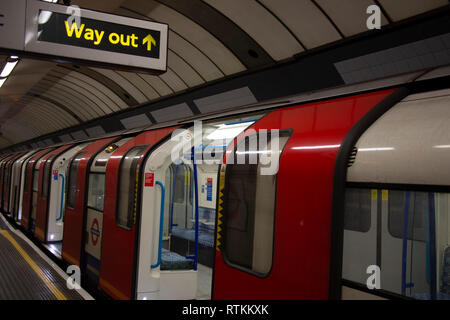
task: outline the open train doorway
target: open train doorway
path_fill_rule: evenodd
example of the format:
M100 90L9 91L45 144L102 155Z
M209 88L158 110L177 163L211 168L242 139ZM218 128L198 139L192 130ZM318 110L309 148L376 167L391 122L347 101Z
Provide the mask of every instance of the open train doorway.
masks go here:
M259 114L251 116L204 123L187 128L174 131L172 137L152 152L145 161L140 223L136 293L137 299L211 299L212 278L215 256L215 238L217 195L217 187L220 163L230 142L263 115Z

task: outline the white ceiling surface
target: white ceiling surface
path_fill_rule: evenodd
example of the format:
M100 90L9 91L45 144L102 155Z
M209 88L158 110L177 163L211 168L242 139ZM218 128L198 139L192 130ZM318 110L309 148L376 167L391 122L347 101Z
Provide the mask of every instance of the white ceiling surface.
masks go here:
M169 24L169 47L167 72L159 76L92 68L94 74L58 66L54 63L22 59L11 76L0 90L0 148L82 123L96 118L158 99L246 70L245 64L233 53L232 49L220 41L220 37L211 33L186 15L156 0L73 0L72 3L84 8L108 12L140 19L148 19ZM371 0L276 0L202 0L208 5L222 14L224 18L235 24L263 49L275 62L287 59L301 52L367 31L366 26L366 8L375 3ZM448 0L379 0L391 20L395 22L447 5ZM126 102L116 88L120 89L132 99ZM387 24L389 20L383 14L382 25ZM155 113L160 119L165 118L160 111Z

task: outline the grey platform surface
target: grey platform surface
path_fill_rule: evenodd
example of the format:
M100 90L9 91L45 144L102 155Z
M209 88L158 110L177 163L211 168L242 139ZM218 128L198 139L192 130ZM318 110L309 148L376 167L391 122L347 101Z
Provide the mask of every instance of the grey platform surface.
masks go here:
M74 290L69 290L66 285L66 280L59 274L25 241L8 229L4 222L0 218L0 300L57 300L57 298L49 287L42 279L25 259L15 246L2 234L6 232L10 235L34 262L40 270L42 276L48 279L62 294L67 300L83 300L82 296Z

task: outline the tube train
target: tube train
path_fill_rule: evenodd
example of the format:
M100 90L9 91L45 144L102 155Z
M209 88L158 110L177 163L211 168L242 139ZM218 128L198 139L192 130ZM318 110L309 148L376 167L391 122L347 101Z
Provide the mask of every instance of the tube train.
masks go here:
M0 159L0 191L2 211L29 236L37 239L69 265L80 266L83 286L95 288L115 299L322 299L381 298L448 299L450 295L450 199L449 195L450 177L450 91L448 72L443 76L408 83L384 81L332 89L264 104L253 105L198 117L201 123L190 119L106 135L95 139L65 143L29 151L2 155Z

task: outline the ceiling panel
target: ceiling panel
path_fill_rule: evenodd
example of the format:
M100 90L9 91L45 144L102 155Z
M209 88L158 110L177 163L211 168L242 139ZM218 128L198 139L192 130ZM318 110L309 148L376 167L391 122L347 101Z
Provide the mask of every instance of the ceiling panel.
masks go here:
M25 104L33 106L39 110L52 114L57 117L60 123L66 126L75 125L79 123L76 118L72 116L66 111L42 99L36 98L30 96L26 96L23 100Z
M72 97L68 97L65 92L59 91L54 92L54 89L47 89L45 92L41 89L34 89L29 93L33 94L37 94L43 98L47 98L53 102L58 103L67 108L69 108L79 116L81 120L86 121L99 116L96 112L92 110L88 107L75 101L74 102Z
M257 1L253 0L203 0L212 6L238 25L250 36L262 46L267 53L275 60L280 60L288 58L304 50L295 38L271 12L263 6L259 5Z
M61 92L61 93L75 101L76 105L80 105L80 103L90 110L95 110L96 115L104 115L111 112L109 108L105 103L89 92L85 90L79 86L67 86L67 82L61 80L57 78L51 76L47 76L39 82L40 83L33 88L36 90L41 90L44 92L50 90L57 93Z
M66 73L67 69L56 67L58 68L54 68L50 74L57 76L71 84L75 86L78 86L88 91L106 103L112 111L119 111L119 110L127 107L127 105L120 97L107 87L95 80L81 73L75 71L71 71L68 73Z
M40 128L42 130L48 129L54 131L61 129L65 127L63 122L57 120L60 120L55 116L55 112L52 110L48 110L39 107L35 104L30 104L18 115L15 117L18 119L22 119L24 118L34 120L32 119L36 119L40 120L36 124L36 128Z
M156 99L160 96L156 90L139 76L135 73L127 72L117 71L119 74L125 78L131 83L145 96L147 101L150 100Z
M203 78L207 81L211 81L221 77L224 75L216 64L206 55L191 43L187 40L169 28L169 54L174 53L181 57ZM123 8L119 8L116 13L139 19L144 19L153 20L146 16Z
M159 76L174 92L182 91L188 88L186 84L182 81L178 75L174 73L171 69L167 69L167 72Z
M261 0L261 2L279 17L284 23L300 40L307 49L310 49L331 42L341 39L341 37L338 32L320 10L311 0L298 0L294 1L290 0L279 0L275 1L269 0Z
M7 139L1 136L0 137L0 148L3 148L8 146L9 144L10 146L10 141Z
M327 14L331 18L342 33L347 37L360 33L368 31L366 24L368 16L366 12L368 6L376 4L371 0L341 0L337 1L321 0L316 0L317 2ZM381 23L384 27L388 22L383 14L381 18ZM354 17L349 20L349 16Z
M173 93L174 91L162 80L159 77L145 74L140 74L140 78L141 77L153 87L161 96L165 96Z
M246 70L244 66L229 49L226 48L220 41L199 25L177 12L152 0L128 0L121 5L124 7L130 9L136 12L142 13L154 20L167 23L172 29L199 48L207 55L218 64L226 75Z
M196 70L194 70L191 66L187 64L185 60L178 55L170 51L168 55L169 66L178 76L182 78L185 83L190 87L196 86L205 83L205 82L201 77Z
M379 0L379 2L384 8L392 19L394 21L398 21L407 18L429 11L449 4L449 0Z
M129 94L135 99L136 99L138 103L143 103L148 100L147 99L144 94L140 91L130 82L125 78L116 72L112 70L107 69L95 68L91 68L94 70L104 75L115 82L120 86Z
M9 121L3 125L1 131L4 136L9 140L14 143L16 143L30 139L37 136L36 130L28 125L18 121L14 119L9 119Z

